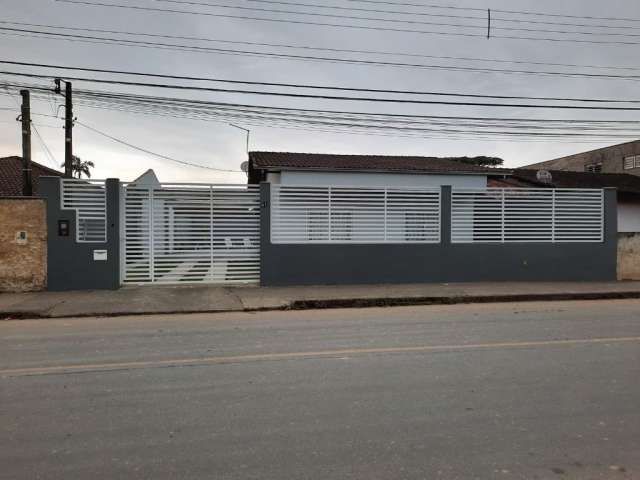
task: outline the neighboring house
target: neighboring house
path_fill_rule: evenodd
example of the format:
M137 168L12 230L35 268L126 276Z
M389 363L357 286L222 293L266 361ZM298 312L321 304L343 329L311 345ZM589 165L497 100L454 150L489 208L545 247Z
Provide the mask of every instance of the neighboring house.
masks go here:
M22 196L23 192L23 169L22 158L18 156L10 156L8 157L0 158L0 197L15 197ZM32 175L32 183L33 195L37 195L39 190L39 178L42 176L63 176L63 173L32 161L31 163Z
M524 166L523 168L530 169L540 169L598 173L628 173L634 175L640 176L640 140L629 142L571 155L555 159Z
M23 169L22 158L18 156L0 158L0 230L0 291L22 291L39 290L45 288L47 279L47 243L46 205L44 200L37 197L40 189L40 176L61 176L62 173L32 161L32 188L34 196L23 197Z
M437 187L441 185L450 185L457 188L485 188L487 184L487 177L494 169L466 164L456 160L456 157L448 158L409 156L353 155L277 152L264 152L257 151L249 153L248 180L251 185L265 181L273 184L309 186L322 185L361 187Z
M618 233L640 232L640 177L627 174L605 174L550 170L551 177L550 181L544 182L537 178L538 170L524 169L515 169L507 176L498 177L494 176L489 179L488 187L506 187L529 188L535 187L552 188L616 188L618 201Z

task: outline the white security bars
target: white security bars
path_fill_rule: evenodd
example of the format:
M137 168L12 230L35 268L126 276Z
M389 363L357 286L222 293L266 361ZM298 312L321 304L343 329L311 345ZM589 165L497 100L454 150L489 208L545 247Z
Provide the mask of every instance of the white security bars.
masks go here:
M61 209L76 209L76 241L83 243L103 243L107 241L106 212L106 188L104 180L67 179L63 178L61 182Z
M125 256L123 282L128 283L169 283L192 282L217 283L258 283L260 274L260 209L259 186L228 185L168 184L153 187L132 184L125 187L124 252Z
M271 241L276 244L351 243L440 243L440 189L400 188L376 188L321 186L296 186L271 184Z
M452 191L451 220L451 235L452 243L481 243L540 242L544 243L591 242L602 242L604 233L604 190L586 189L514 189L490 188L488 189L456 189Z

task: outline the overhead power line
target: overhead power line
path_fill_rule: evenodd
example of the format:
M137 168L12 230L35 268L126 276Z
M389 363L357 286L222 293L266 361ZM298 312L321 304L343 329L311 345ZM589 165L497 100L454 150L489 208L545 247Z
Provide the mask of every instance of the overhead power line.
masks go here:
M75 123L91 131L123 145L162 159L193 167L229 173L241 173L241 170L221 169L193 163L177 159L148 150L130 143L101 131L82 122L76 120Z
M396 23L415 24L419 25L442 26L484 29L483 26L464 24L457 24L437 22L432 22L416 20L410 20L392 19L376 17L363 17L324 13L283 10L268 8L249 7L234 5L228 5L206 2L189 1L167 0L155 0L160 2L187 5L204 6L225 9L230 9L266 13L287 14L327 18L347 19L361 21L374 21ZM208 12L195 12L205 14Z
M549 17L555 17L581 19L617 21L634 22L640 22L640 18L598 16L578 15L539 12L527 10L492 9L493 12L513 14ZM456 10L473 11L486 12L486 8L454 6L448 5L425 3L415 3L380 0L345 0L349 2L372 4L380 4L400 6L406 6L428 8Z
M70 71L76 71L159 78L192 81L248 85L304 89L394 94L403 95L420 95L477 98L558 101L585 102L592 103L640 103L640 100L605 99L599 98L554 97L536 96L510 95L495 95L416 90L381 89L308 84L236 80L196 76L175 75L145 72L70 66L4 60L0 60L0 64L16 65ZM132 85L161 87L181 89L200 89L202 88L179 85L164 85L131 82ZM31 75L27 72L5 72L0 73L21 76L32 76L36 78L52 78L55 74L35 74ZM74 77L68 79L91 82L103 82L103 80ZM223 89L206 89L212 91L227 91ZM127 81L122 84L129 84ZM104 80L111 83L112 81Z
M640 125L640 120L600 120L446 116L362 112L269 106L250 104L228 103L91 90L76 90L74 96L77 105L137 114L222 122L241 121L245 124L273 128L288 128L339 133L364 133L387 136L478 140L483 139L513 141L602 141L637 138ZM48 97L50 88L35 84L28 86L35 96ZM7 88L20 89L26 86L18 84L6 84Z
M466 72L555 76L573 78L636 80L640 79L640 75L611 74L578 72L544 71L538 70L510 69L432 64L394 62L377 60L349 59L334 57L326 57L255 51L196 46L190 45L143 41L51 32L26 29L18 29L6 27L0 27L0 31L6 30L11 31L33 33L38 38L51 37L65 40L112 45L132 46L136 47L165 49L181 51L191 51L199 53L207 53L233 55L245 55L255 57L271 58L302 61L341 63L363 66L390 67L399 68L412 68ZM638 68L629 67L630 71ZM601 68L593 66L588 68Z
M440 117L424 115L391 114L276 107L201 101L167 97L155 97L94 91L78 91L75 96L85 106L137 113L220 121L241 120L248 124L273 127L282 126L303 125L326 128L350 129L380 132L392 131L401 135L461 134L476 138L481 135L499 138L529 137L557 139L568 137L592 137L596 134L609 138L628 138L637 137L638 121L601 121L546 119L523 119L476 117ZM612 125L635 127L627 132L611 132ZM419 126L428 121L426 128Z
M272 0L246 0L253 3L272 4L296 6L301 6L309 8L321 8L333 10L378 13L400 15L408 15L421 17L450 18L481 20L486 22L487 18L487 9L476 9L486 14L484 15L464 15L437 13L430 12L430 13L412 10L393 10L374 8L348 7L325 4L301 2L296 2ZM498 21L507 23L553 25L564 26L596 28L611 29L621 29L640 30L639 26L633 26L605 24L579 23L548 21L517 18L509 18L492 16L492 21ZM497 11L493 8L492 13ZM207 4L205 1L201 4Z
M283 97L303 99L348 101L426 105L465 106L504 108L551 109L594 110L629 111L640 111L640 107L634 107L587 105L559 105L555 104L545 105L541 104L521 103L513 104L509 103L483 102L432 100L421 100L368 97L356 97L333 95L326 95L280 92L270 92L255 90L228 89L208 87L200 87L184 85L175 85L144 82L136 82L120 80L96 79L83 77L65 76L64 79L92 83L124 85L129 86L198 91L204 91L220 93ZM55 75L47 75L0 71L0 74L38 78L55 78Z
M372 55L438 59L439 60L458 60L474 62L501 63L508 64L582 68L606 70L617 70L640 71L640 67L626 66L599 65L533 61L510 59L467 57L440 55L433 55L395 51L385 51L366 49L353 49L322 47L306 45L245 41L193 36L160 34L154 33L92 28L82 27L31 23L0 20L0 24L13 25L63 30L115 34L120 35L179 40L185 40L240 45L260 46L301 50L324 51L336 53L352 53ZM14 29L18 31L31 31L29 30Z
M213 8L232 9L246 11L254 11L264 13L289 14L315 17L344 19L360 21L370 21L416 25L424 25L446 27L469 28L485 30L485 25L456 24L450 23L377 17L366 17L301 11L297 10L285 10L269 8L262 8L241 6L191 0L154 0L159 2L183 5L204 6ZM531 32L565 34L618 36L623 37L638 37L638 34L607 32L554 30L550 29L513 27L502 27L495 25L495 21L502 21L502 19L494 17L491 29L496 30L520 32ZM486 17L477 17L446 15L440 15L447 18L469 19L486 21ZM377 12L409 15L412 12L390 12L382 10ZM268 2L272 3L284 3L288 5L309 6L308 4L298 4L290 2ZM598 28L597 25L574 25L570 26ZM361 11L367 9L354 9L342 8L346 10L357 10ZM333 8L328 5L322 8ZM423 14L429 16L432 14Z
M220 108L235 107L268 110L278 112L285 112L289 115L293 112L318 113L353 115L360 115L370 117L399 118L420 118L431 119L436 118L462 120L460 119L479 120L514 121L519 120L500 117L459 117L405 114L359 112L332 110L325 110L285 107L276 107L257 105L217 102L170 97L164 97L104 91L82 90L77 90L78 95L105 101L138 101L142 105L155 103L165 106L185 106L203 108L213 107ZM526 122L551 122L556 121L567 122L572 120L534 119L528 118ZM49 87L31 85L27 87L41 92L51 92ZM580 122L603 123L612 122L609 120L605 121L595 120L580 120ZM21 84L7 84L8 87L21 88L28 88ZM624 121L623 123L640 124L640 121Z
M57 169L59 168L59 164L55 158L55 157L45 142L38 130L36 124L30 123L40 143L43 148L43 151L48 159L50 164L54 165L54 168Z
M133 5L126 5L94 1L76 0L56 0L59 2L73 4L113 8L129 9L139 11L170 13L233 19L306 25L363 30L436 35L473 37L485 38L484 34L467 33L458 31L442 31L422 30L364 25L342 24L267 17L255 17L207 12L171 9ZM638 45L640 42L617 40L594 40L567 38L539 37L508 35L493 35L492 38L519 40L533 40L555 42L566 42L611 45ZM451 25L447 26L464 27L469 27L469 25ZM368 20L361 17L353 17L358 20Z

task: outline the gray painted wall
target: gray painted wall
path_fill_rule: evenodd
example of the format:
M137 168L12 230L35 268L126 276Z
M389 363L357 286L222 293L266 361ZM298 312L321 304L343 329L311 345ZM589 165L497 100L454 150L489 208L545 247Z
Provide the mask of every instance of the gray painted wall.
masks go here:
M62 210L60 199L60 177L40 177L40 195L47 199L47 218L48 238L47 243L48 289L53 291L103 289L119 289L119 182L116 178L106 180L107 208L107 243L76 243L76 212L72 210ZM69 237L58 236L58 220L68 220L70 227ZM107 250L107 261L93 261L93 250Z
M269 208L263 208L261 231L262 235L261 254L262 265L261 284L267 286L330 284L362 284L428 282L521 281L601 281L616 280L617 224L616 209L616 192L612 189L605 190L605 241L601 243L525 244L450 244L450 187L444 187L442 203L442 244L385 244L369 245L345 244L271 244L270 239L270 227ZM269 203L269 184L262 184L262 205Z

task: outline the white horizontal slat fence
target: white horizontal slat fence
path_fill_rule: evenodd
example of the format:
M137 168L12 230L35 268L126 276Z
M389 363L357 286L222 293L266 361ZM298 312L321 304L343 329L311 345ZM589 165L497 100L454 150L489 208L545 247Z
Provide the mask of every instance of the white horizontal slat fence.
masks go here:
M402 188L376 188L325 186L297 186L272 184L271 189L271 241L276 244L351 243L371 244L378 243L440 243L440 189Z
M123 282L128 283L175 283L188 282L221 283L258 283L260 276L260 194L258 185L210 185L188 184L163 184L158 187L131 185L125 186L125 240L124 244L125 256Z
M82 243L104 243L107 239L106 188L104 180L76 179L61 178L61 209L71 209L76 211L76 241Z
M486 189L456 189L452 190L451 211L451 243L504 243L527 242L539 243L600 242L604 241L604 191L596 189L557 189L490 188Z

